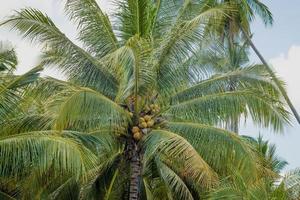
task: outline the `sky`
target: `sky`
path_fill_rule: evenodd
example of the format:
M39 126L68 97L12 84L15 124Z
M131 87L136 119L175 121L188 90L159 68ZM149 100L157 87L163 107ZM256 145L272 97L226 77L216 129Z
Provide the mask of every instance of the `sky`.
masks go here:
M268 61L272 65L278 76L285 80L288 93L298 112L300 112L300 28L300 5L299 0L290 0L286 1L276 0L262 0L270 9L274 16L275 24L271 27L265 28L262 23L258 19L252 23L253 40L260 51ZM243 126L240 132L255 137L261 134L272 143L276 144L279 156L287 160L289 164L286 170L292 169L300 166L300 133L300 126L294 120L292 124L287 126L283 133L273 133L272 131L255 127L249 122ZM32 7L37 8L48 14L60 29L69 37L74 41L76 36L76 27L70 23L64 15L63 6L63 1L59 0L0 0L0 22L7 16L13 14L13 11L26 7ZM0 27L0 41L6 40L11 41L16 48L19 60L19 66L17 70L17 74L22 74L37 64L40 47L23 40L16 33L11 31L4 27ZM111 5L111 0L99 0L98 2L105 12L109 12ZM62 76L53 69L46 69L43 74L62 78ZM253 52L251 58L253 62L260 62Z

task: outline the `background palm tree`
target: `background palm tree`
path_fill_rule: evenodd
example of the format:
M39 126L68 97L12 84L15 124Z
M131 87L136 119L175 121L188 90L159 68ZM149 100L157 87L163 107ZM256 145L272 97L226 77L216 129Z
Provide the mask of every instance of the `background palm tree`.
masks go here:
M221 88L225 91L230 91L239 90L239 88L259 88L265 92L263 93L269 93L269 95L276 99L281 98L276 86L267 71L263 68L261 64L254 64L250 63L248 56L249 52L248 53L249 47L246 42L242 42L238 43L235 42L230 45L219 45L213 40L209 46L209 50L206 48L199 53L199 57L195 65L199 65L199 68L204 68L208 77L212 77L215 79L223 79L223 82L219 82L218 88ZM240 119L242 116L242 112L241 115L227 121L225 125L227 129L237 133L239 128ZM254 123L260 120L254 115L251 116L255 118ZM246 110L249 105L245 104L243 109ZM202 70L199 74L203 74Z
M195 71L202 71L192 63L200 58L196 54L201 49L205 34L213 21L218 22L224 15L224 7L207 7L206 3L195 1L150 1L124 0L116 1L118 8L112 23L94 0L69 0L66 4L67 15L78 25L80 47L70 40L58 29L50 18L38 10L30 8L20 10L3 23L16 30L23 36L44 46L44 51L41 60L42 65L54 65L67 75L67 81L61 81L51 78L41 78L24 95L24 115L18 118L12 118L1 127L0 150L0 174L7 180L15 176L16 183L12 183L18 191L17 198L41 198L66 199L71 198L96 199L197 199L211 187L217 184L220 178L228 176L234 170L239 171L243 178L255 180L266 171L252 147L238 136L231 132L218 128L218 125L225 123L227 119L237 117L242 113L251 115L259 123L267 127L281 128L288 119L288 114L280 100L258 87L240 87L233 91L227 91L222 87L217 87L224 81L224 77L210 77L204 80L194 80ZM247 109L242 105L248 104Z
M276 155L276 149L275 145L269 143L269 141L264 141L260 135L257 139L247 136L242 137L251 144L256 150L256 151L260 156L262 165L267 169L269 169L269 172L265 174L261 174L259 179L254 181L248 179L244 177L239 173L234 172L231 177L224 179L220 186L215 189L208 195L208 199L262 199L279 200L290 199L288 194L288 190L285 188L284 183L280 181L281 177L280 174L285 166L287 165L287 162L283 160Z
M291 170L286 173L282 181L282 183L287 191L288 195L290 199L295 200L300 198L300 170L298 169L293 169L295 170Z
M6 72L11 72L14 70L15 70L17 63L17 57L14 49L9 42L2 42L1 40L0 45L0 69L1 73Z
M230 6L235 12L226 13L228 17L224 19L224 26L220 26L221 39L225 37L229 38L229 45L233 45L231 44L239 38L241 32L243 37L249 42L249 44L257 55L266 68L266 69L279 89L294 115L299 124L300 122L300 117L292 103L289 98L284 88L273 70L268 64L262 55L258 50L252 41L251 38L250 22L257 16L261 18L266 25L272 25L273 21L272 14L266 5L259 0L242 1L230 0L223 0L221 1L213 1L213 4L217 5L221 4L225 4Z

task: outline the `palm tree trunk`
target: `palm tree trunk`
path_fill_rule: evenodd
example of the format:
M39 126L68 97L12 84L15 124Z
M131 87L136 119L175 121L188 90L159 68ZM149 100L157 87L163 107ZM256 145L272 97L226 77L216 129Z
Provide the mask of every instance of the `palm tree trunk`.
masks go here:
M131 154L130 163L130 174L131 172L130 179L129 198L129 200L139 200L140 198L140 191L141 175L142 171L141 158L141 153L139 152L138 145L134 142L128 145L130 145Z
M260 53L252 41L250 37L247 33L240 24L240 29L241 29L244 36L245 36L249 43L252 48L261 61L265 66L268 72L271 76L277 86L284 98L294 115L298 123L300 124L300 117L297 111L293 105L284 89L277 78L275 74L264 58Z
M239 134L239 125L240 117L238 116L233 116L228 120L230 120L229 122L229 126L228 130L233 132L237 134ZM229 85L229 89L230 91L234 91L236 90L237 82L238 81L234 80L230 79ZM229 37L229 44L230 52L234 44L233 39L232 37Z
M232 131L237 134L239 134L239 119L237 116L236 119L235 117L231 123L232 123Z

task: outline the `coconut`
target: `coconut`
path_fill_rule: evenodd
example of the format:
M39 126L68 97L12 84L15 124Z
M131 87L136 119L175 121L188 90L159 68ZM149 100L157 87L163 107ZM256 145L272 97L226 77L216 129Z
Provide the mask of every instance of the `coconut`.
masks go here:
M143 134L140 132L136 132L138 133L134 133L133 138L138 141L142 138Z
M138 125L142 128L147 128L147 123L145 122L143 122Z
M140 123L145 122L145 119L142 117L140 117L139 120Z
M147 122L147 126L150 127L152 127L154 124L154 120L151 119L151 120Z
M133 117L133 113L131 112L129 112L130 117Z
M151 116L147 115L145 115L144 118L146 122L150 121L151 120Z
M132 128L132 132L135 133L139 132L140 131L139 127L135 126Z

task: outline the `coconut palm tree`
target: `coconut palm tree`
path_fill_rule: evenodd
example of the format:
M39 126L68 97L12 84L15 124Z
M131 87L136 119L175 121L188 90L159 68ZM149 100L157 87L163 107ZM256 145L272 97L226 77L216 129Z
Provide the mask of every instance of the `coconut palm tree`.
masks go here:
M250 63L248 56L249 47L246 42L242 42L238 43L235 42L230 45L216 45L213 40L212 44L208 44L211 48L202 50L199 54L199 59L195 65L199 65L199 68L205 68L209 77L214 77L223 76L227 83L222 86L220 84L219 87L223 87L223 90L230 91L239 90L240 87L246 88L249 87L253 88L257 87L261 87L261 89L268 93L275 98L279 98L277 91L276 86L267 71L263 68L261 64L256 64ZM228 122L226 124L226 128L238 134L239 124L241 116L236 117L238 118L232 119L228 119ZM228 74L237 74L233 77ZM251 81L248 81L250 77ZM254 121L258 121L255 118ZM247 107L246 103L244 106ZM226 42L227 44L230 42Z
M25 107L29 112L21 118L13 119L2 127L4 137L0 138L0 169L1 176L18 180L15 186L20 192L21 197L37 198L48 197L56 199L74 198L93 199L199 199L201 194L218 182L219 178L230 174L233 168L242 171L243 175L255 179L265 169L258 162L253 148L233 133L217 127L229 118L249 114L261 124L268 127L280 128L289 118L282 102L260 87L242 87L233 91L227 91L218 85L227 83L228 78L220 75L199 81L194 79L195 73L202 70L192 64L198 59L197 53L201 47L207 27L224 15L224 7L210 8L206 3L190 1L152 1L122 0L115 2L118 7L111 21L94 0L67 0L66 9L69 18L77 24L79 41L74 42L59 30L51 19L40 11L32 8L21 9L3 23L18 31L24 37L43 45L44 51L41 60L42 65L53 65L60 69L67 77L67 81L60 81L53 78L40 79L25 95L28 102ZM225 74L236 78L238 72ZM254 80L250 77L244 83ZM247 109L242 105L247 104Z
M216 6L219 6L219 4L226 4L230 6L236 12L227 13L227 18L225 18L222 24L219 29L220 35L221 33L221 38L225 38L225 37L229 38L229 45L232 45L239 37L241 32L243 37L247 40L249 44L261 61L277 86L294 115L299 124L300 122L300 117L285 91L285 90L281 83L278 79L275 72L269 65L262 55L256 47L251 39L251 35L250 24L256 16L261 18L265 25L272 25L273 21L272 14L266 5L259 0L238 1L236 0L220 0L211 2Z

